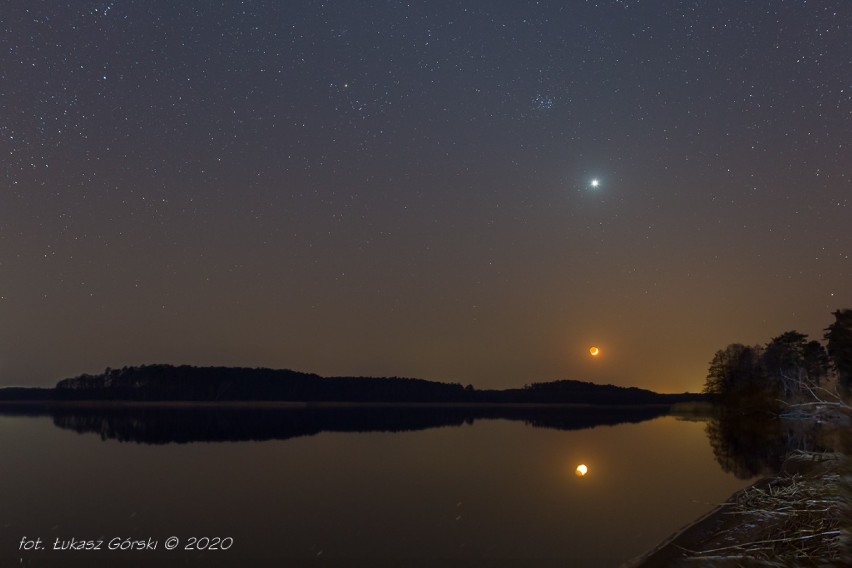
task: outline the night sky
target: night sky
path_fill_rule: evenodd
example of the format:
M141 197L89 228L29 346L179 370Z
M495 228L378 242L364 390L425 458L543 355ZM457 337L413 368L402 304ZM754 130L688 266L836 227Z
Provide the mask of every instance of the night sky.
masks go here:
M66 376L143 363L262 366L338 375L409 376L499 388L567 378L679 392L701 390L712 353L731 342L760 343L793 328L820 340L833 310L852 306L852 2L560 1L182 1L44 2L9 0L0 17L0 385L49 385ZM587 354L590 344L602 348L595 360Z

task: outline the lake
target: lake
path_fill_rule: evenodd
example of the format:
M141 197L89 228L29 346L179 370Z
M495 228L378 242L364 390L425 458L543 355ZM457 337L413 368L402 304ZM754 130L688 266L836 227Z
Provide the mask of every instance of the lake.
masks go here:
M752 481L721 471L706 433L706 423L634 411L625 415L573 409L473 412L462 409L387 408L383 409L145 409L6 410L0 416L0 535L0 566L616 566L650 549L684 525L707 512ZM575 474L580 463L589 468L585 477Z

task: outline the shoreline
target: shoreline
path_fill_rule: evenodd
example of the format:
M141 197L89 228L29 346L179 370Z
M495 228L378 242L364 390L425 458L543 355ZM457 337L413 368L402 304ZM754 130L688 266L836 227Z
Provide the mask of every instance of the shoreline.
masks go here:
M760 478L749 486L734 493L725 501L691 522L683 526L653 548L639 556L624 563L620 568L664 568L679 560L686 560L685 551L694 551L701 544L712 538L724 529L728 519L724 516L736 502L739 496L750 490L765 486L771 481L772 477L767 476Z
M848 518L845 527L840 519L848 514L848 499L844 494L850 483L846 455L839 452L817 453L798 451L789 455L779 472L759 479L749 486L736 492L723 503L678 531L649 551L622 564L622 568L657 568L714 563L721 565L758 565L766 559L812 563L816 561L827 565L846 560L843 539L848 537Z
M0 411L5 407L27 407L104 408L268 408L294 409L317 408L513 408L526 409L579 408L624 409L647 408L667 408L673 405L665 403L639 404L548 403L445 402L357 402L335 401L274 401L256 400L234 401L209 401L177 400L149 401L125 400L0 400Z

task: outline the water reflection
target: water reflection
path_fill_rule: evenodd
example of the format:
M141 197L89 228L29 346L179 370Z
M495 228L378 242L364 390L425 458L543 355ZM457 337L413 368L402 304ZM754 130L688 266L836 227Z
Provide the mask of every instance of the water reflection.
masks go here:
M706 432L716 460L725 472L731 473L741 480L778 472L787 454L795 450L814 451L825 451L822 429L819 424L798 420L783 420L773 415L762 413L746 414L720 411L707 422Z
M534 427L561 430L580 430L605 425L643 422L666 414L666 407L600 408L578 407L556 407L384 406L279 408L259 407L178 407L54 406L35 405L29 406L0 407L0 415L50 416L57 427L83 434L96 434L103 440L152 444L203 442L283 440L314 435L324 432L402 432L468 425L482 419L519 421ZM705 431L716 460L723 470L743 480L778 471L786 455L793 450L823 451L821 428L798 421L785 421L768 415L719 411L706 422ZM585 476L589 471L587 464L578 464L575 470L576 475Z
M29 409L43 419L0 416L0 455L4 456L0 489L4 529L0 533L0 566L128 566L136 559L145 566L545 566L615 566L645 551L746 484L717 468L702 425L669 418L646 420L660 411L652 409L627 410L604 416L601 409L515 409L415 408L279 409L73 408ZM60 551L18 551L23 535L55 540L125 537L159 539L161 548L148 556L108 555L70 556ZM191 535L233 537L236 544L225 554L162 550L164 540L172 535L183 538ZM202 441L247 440L241 443L180 443ZM642 422L589 429L592 424L616 424L620 422ZM582 479L573 473L580 464L588 466ZM288 441L252 443L250 439ZM676 467L658 468L667 461ZM376 432L353 435L338 432Z
M306 408L218 407L191 408L181 407L82 407L66 406L44 407L33 406L0 412L31 415L50 415L56 426L83 434L94 433L104 439L151 444L202 442L283 440L326 432L400 432L442 427L458 427L482 419L501 419L523 422L534 427L567 430L589 429L597 426L646 421L666 414L666 407L606 408L527 407L415 407L409 406Z

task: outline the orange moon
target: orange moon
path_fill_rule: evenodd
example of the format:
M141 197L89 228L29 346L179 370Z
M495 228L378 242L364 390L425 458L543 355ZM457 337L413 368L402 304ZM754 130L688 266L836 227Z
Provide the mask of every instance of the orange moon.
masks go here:
M589 352L591 355L596 357L597 356L600 354L600 350L598 347L594 346L593 346L589 348Z

